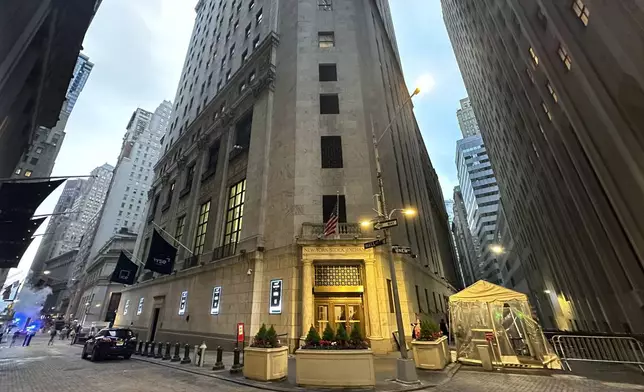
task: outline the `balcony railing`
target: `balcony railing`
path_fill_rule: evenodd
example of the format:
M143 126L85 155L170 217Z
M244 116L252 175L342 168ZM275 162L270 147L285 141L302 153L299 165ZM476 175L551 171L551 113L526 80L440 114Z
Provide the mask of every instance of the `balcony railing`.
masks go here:
M230 243L232 244L227 244L220 247L214 249L212 253L212 256L211 261L215 261L226 257L232 256L235 254L236 248L237 243Z
M309 240L326 239L330 240L338 238L343 239L363 238L363 232L359 223L338 223L337 230L337 235L331 235L327 237L324 236L324 230L325 224L319 223L302 223L301 239Z

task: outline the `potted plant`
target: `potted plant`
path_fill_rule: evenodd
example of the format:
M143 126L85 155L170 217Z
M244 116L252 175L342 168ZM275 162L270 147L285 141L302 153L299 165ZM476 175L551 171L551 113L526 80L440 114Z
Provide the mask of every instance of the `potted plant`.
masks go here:
M280 344L275 330L272 325L268 330L263 323L259 330L255 336L251 345L244 350L244 362L243 373L246 378L262 381L266 381L283 379L287 376L288 356L288 347Z
M303 386L332 387L375 387L374 359L372 351L362 337L359 324L354 324L349 335L344 325L341 322L335 332L328 323L321 338L316 329L312 325L303 344L296 352L296 384Z
M417 339L412 341L412 350L416 368L441 370L446 366L449 361L449 353L447 345L447 337L443 336L438 326L430 320L423 320L420 324L420 335Z

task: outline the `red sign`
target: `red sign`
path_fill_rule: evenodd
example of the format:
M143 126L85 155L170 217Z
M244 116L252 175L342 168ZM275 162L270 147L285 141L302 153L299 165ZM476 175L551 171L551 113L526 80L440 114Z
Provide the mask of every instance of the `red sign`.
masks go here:
M244 323L238 323L237 326L237 342L244 342Z
M494 339L494 334L490 332L486 332L485 334L485 338L488 342L492 342Z

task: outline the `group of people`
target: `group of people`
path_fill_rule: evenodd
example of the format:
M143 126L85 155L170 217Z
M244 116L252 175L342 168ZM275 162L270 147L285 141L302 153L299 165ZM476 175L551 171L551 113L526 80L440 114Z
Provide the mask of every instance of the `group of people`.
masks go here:
M49 345L53 345L55 340L56 336L59 336L59 340L63 340L72 339L70 344L74 344L75 338L81 327L78 323L74 323L71 325L65 325L59 332L53 324L49 330L49 334L50 338L48 344Z

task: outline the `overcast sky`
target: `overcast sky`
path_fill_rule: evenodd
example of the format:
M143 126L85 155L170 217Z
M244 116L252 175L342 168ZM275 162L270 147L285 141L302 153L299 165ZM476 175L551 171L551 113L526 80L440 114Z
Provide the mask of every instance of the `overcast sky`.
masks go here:
M83 51L95 65L84 89L81 93L66 128L66 136L52 174L63 176L88 174L92 169L105 163L115 164L129 118L137 107L152 111L165 99L173 101L194 22L196 0L105 0L101 5L85 38ZM431 159L440 179L445 199L451 198L453 188L457 183L454 159L455 143L460 134L455 114L460 99L466 96L462 80L441 15L440 0L390 0L398 43L406 79L410 88L420 78L430 74L435 83L432 90L415 99L415 110ZM37 236L21 261L19 268L11 272L8 282L27 271L40 242ZM39 214L51 213L62 190L62 186L37 209ZM38 231L44 233L46 222Z

